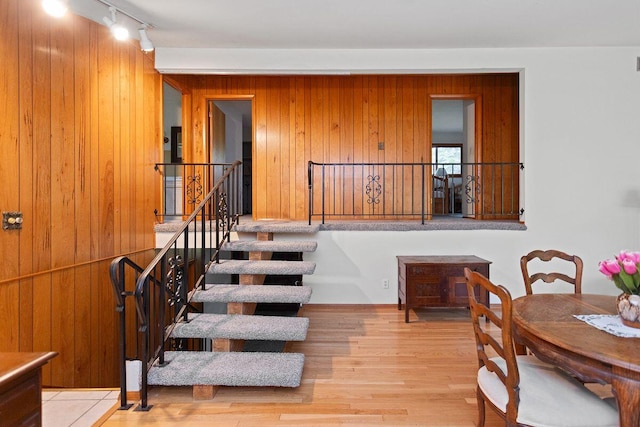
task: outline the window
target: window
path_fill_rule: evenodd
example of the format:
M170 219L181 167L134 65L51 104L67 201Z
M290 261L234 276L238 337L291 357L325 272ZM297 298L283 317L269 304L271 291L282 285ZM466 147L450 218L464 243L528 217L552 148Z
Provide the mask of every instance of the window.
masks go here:
M441 167L443 167L447 172L447 174L454 174L461 175L462 151L462 145L434 145L432 148L432 162L438 165L434 166L435 171Z

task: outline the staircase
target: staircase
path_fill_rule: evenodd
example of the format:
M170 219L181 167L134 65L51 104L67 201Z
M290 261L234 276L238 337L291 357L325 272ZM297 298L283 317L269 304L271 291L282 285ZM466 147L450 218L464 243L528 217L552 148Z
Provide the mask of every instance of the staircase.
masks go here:
M302 284L300 280L288 280L281 284L265 284L265 279L271 276L299 279L314 272L316 264L302 260L302 254L315 251L318 243L308 240L274 240L274 234L315 234L319 227L296 223L266 221L237 225L234 229L242 239L224 243L220 249L229 257L211 265L207 273L204 287L193 292L190 303L202 303L205 312L187 314L187 320L176 324L167 331L175 339L204 340L204 351L166 351L163 364L156 362L148 371L148 384L166 386L194 386L194 398L201 399L213 398L219 386L259 386L296 387L300 385L304 362L304 354L287 352L285 342L304 341L310 320L296 315L262 314L259 308L287 304L296 308L308 302L311 296L311 288ZM247 351L256 347L247 344L261 342L273 345L263 345L269 350ZM274 254L294 254L294 260L274 260ZM237 284L219 277L238 276ZM274 347L283 349L283 352L272 351Z

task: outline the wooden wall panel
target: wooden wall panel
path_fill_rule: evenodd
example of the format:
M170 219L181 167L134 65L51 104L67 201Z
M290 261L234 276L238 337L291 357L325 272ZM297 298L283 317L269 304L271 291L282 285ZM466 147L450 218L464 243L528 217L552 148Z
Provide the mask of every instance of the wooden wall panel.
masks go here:
M41 12L33 14L33 44L32 49L34 73L32 82L33 90L33 128L32 132L34 145L32 170L34 174L33 183L34 200L32 212L25 212L25 216L33 216L33 250L34 270L45 271L51 268L51 180L51 92L52 88L51 79L51 64L50 41L51 32L48 18ZM20 80L20 84L28 84L27 81ZM41 46L48 46L50 49L42 49Z
M193 129L193 161L207 161L201 154L206 140L201 124L206 116L206 100L237 95L252 97L255 103L253 150L253 218L258 219L277 218L305 220L308 212L307 162L431 162L431 98L435 96L451 98L478 98L482 103L478 126L482 131L482 152L477 155L483 161L518 162L518 74L482 74L477 75L442 75L290 76L168 76L190 92L193 99L191 111L192 121L182 125ZM419 191L405 188L404 200L391 200L388 192L383 206L373 207L364 200L362 186L354 185L353 190L342 191L328 188L331 196L325 210L352 208L355 214L377 212L389 213L415 210L409 203L419 206L421 195ZM395 174L385 172L385 179L392 180ZM401 186L402 177L391 185ZM335 169L329 174L340 174L345 172ZM322 185L319 178L313 183L316 187ZM316 197L313 202L317 207L321 200ZM384 149L377 149L380 142L384 143Z
M0 54L4 61L0 71L0 144L3 148L0 172L5 191L0 192L0 211L23 211L24 221L22 230L0 231L0 256L7 261L0 270L0 320L5 326L0 331L0 351L56 351L60 354L42 370L44 386L75 387L112 387L118 384L118 323L108 269L110 261L118 255L132 253L143 265L154 256L154 210L162 189L152 166L161 156L161 77L153 68L153 58L142 53L135 43L121 44L114 41L105 27L76 16L57 21L43 13L39 0L3 0L0 4Z
M261 212L263 218L269 218L267 212L267 206L270 201L266 196L267 183L266 178L268 163L266 148L267 130L267 96L266 77L256 78L255 101L255 107L256 115L253 119L255 131L253 141L252 157L254 160L252 194L252 205L257 212Z
M20 164L18 175L19 179L18 206L29 212L33 212L33 137L33 87L30 81L23 84L19 79L20 91L16 112L19 118L19 138L20 156L18 161L10 164ZM16 346L12 345L8 346L15 351L30 351L33 347L33 279L27 279L18 282L19 292L19 302L17 306L18 314L12 319L18 319L17 325L14 321L11 326L19 329L19 340ZM32 76L33 72L31 9L27 2L18 2L18 15L13 15L17 25L18 16L20 20L17 33L18 37L19 55L16 61L7 61L18 66L16 71L18 75ZM33 238L20 238L19 243L18 261L19 267L18 277L33 272ZM23 217L23 227L33 228L34 216ZM9 305L16 306L14 297L1 296L0 301L5 302ZM16 4L11 2L4 2L3 5ZM0 46L6 46L3 42ZM4 36L0 40L5 40Z
M0 135L2 135L2 158L0 165L0 179L4 188L19 188L19 179L8 165L19 162L20 157L19 134L19 112L10 105L10 99L17 99L19 95L19 83L11 78L17 71L19 52L17 25L17 4L3 3L0 6L0 38L5 42L0 47L0 53L3 63L0 69L0 90L6 91L6 95L0 98ZM11 262L13 253L18 246L18 233L14 231L5 233L0 242L0 254L4 260L9 260L0 271L0 280L4 278L13 277L17 274L19 267L18 263ZM8 211L6 207L18 204L19 192L2 190L0 194L0 208Z
M6 188L19 188L19 178L9 166L18 162L21 154L19 136L20 123L18 110L14 109L10 103L10 99L17 99L19 95L19 84L12 77L18 70L18 60L20 53L18 39L17 4L4 2L0 6L0 40L4 40L0 45L0 56L4 62L0 69L0 91L5 91L6 95L0 97L0 133L2 152L2 158L0 162L0 181L6 184ZM16 252L19 248L19 231L8 231L0 239L0 255L5 261L0 269L0 280L18 276L20 265L16 258ZM0 288L0 312L8 319L16 319L19 314L19 308L13 301L20 301L20 288L18 282L8 282L5 287ZM5 322L5 327L0 329L0 341L5 342L9 349L19 348L20 334L19 324L14 321ZM19 193L2 190L0 194L0 208L4 210L19 203Z

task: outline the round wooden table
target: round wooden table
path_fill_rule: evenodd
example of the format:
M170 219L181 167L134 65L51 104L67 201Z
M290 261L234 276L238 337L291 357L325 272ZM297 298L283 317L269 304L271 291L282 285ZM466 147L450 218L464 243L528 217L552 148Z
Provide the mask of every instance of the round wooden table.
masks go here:
M526 345L539 359L563 368L585 382L610 383L617 400L620 413L620 427L640 427L640 338L622 338L600 330L574 317L577 314L615 314L615 296L580 294L535 294L518 298L513 301L513 310L514 334L516 342Z

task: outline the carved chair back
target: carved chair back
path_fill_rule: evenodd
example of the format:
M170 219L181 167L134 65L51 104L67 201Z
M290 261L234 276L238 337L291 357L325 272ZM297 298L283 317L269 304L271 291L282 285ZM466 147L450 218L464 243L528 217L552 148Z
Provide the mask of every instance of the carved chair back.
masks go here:
M581 284L583 268L583 261L579 256L567 254L557 250L535 250L521 257L520 264L525 286L526 293L529 295L533 294L533 289L532 285L539 280L545 283L552 284L558 279L574 286L573 287L574 293L581 293ZM567 264L572 273L540 271L531 272L534 260L545 262L557 261Z

